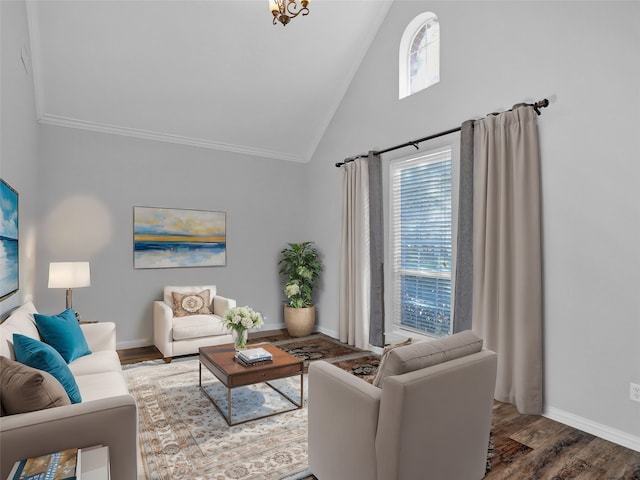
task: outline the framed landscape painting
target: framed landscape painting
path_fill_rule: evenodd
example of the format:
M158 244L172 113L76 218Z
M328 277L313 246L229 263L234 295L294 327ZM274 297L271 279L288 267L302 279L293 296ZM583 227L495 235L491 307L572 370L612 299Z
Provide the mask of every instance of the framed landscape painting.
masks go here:
M222 212L135 206L134 211L134 269L189 267L220 266L226 265L226 214Z
M0 292L0 301L17 292L19 287L19 254L18 221L18 192L2 179L0 179Z

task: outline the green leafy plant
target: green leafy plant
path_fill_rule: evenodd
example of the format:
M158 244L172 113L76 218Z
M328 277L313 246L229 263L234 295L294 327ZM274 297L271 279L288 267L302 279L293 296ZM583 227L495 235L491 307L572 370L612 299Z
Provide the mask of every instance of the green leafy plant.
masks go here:
M288 305L293 308L302 308L312 306L312 296L315 285L323 266L319 258L319 254L312 242L305 242L301 243L289 243L287 248L284 248L281 252L281 258L279 262L279 273L286 278L284 290L288 300Z

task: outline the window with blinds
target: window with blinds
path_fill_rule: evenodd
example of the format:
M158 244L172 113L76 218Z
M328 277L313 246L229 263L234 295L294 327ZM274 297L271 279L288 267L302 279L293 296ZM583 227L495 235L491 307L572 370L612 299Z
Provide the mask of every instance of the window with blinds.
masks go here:
M403 328L434 336L445 336L451 334L450 306L451 302L452 222L452 171L451 148L446 147L409 160L396 161L391 164L391 201L390 216L391 238L391 258L393 270L393 288L394 322Z

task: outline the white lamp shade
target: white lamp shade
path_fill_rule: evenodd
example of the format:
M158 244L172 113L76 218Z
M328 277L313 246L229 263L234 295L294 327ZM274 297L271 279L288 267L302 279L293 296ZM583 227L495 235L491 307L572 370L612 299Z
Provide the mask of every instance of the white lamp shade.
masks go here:
M90 267L89 262L50 262L48 288L73 288L86 287L90 286Z

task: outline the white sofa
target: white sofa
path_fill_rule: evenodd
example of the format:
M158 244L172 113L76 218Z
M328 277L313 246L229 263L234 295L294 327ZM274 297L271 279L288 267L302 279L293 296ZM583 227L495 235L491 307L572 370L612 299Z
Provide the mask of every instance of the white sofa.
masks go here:
M15 461L70 448L84 448L96 445L109 446L111 479L135 479L137 475L138 421L135 399L129 392L116 349L115 324L110 322L82 324L81 328L92 353L72 361L69 366L80 391L83 402L0 417L0 478L6 478ZM13 334L18 333L41 341L33 314L38 313L32 302L28 302L14 311L0 326L0 355L15 360L13 348Z
M234 342L231 331L223 325L222 318L229 309L236 306L235 300L217 295L215 284L202 286L164 286L163 301L154 301L154 343L167 363L175 356L193 354L198 353L199 347L218 345ZM209 308L212 314L197 314L178 317L174 315L173 292L182 294L189 293L198 293L209 289L210 304Z

